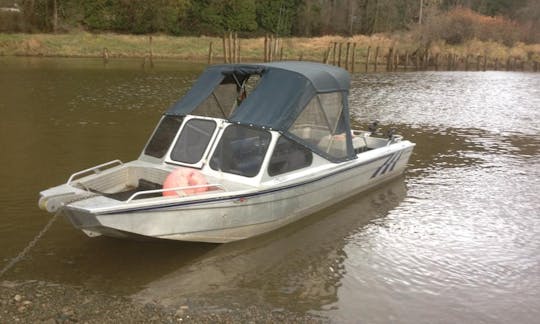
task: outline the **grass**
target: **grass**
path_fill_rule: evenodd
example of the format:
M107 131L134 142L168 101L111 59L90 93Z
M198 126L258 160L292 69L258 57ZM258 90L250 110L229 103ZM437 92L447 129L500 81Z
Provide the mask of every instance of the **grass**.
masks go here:
M0 34L0 55L15 56L48 56L71 57L102 57L104 49L107 49L110 57L146 57L150 50L149 36L140 35L125 35L108 33L96 34L85 32L75 32L66 34ZM420 46L410 34L398 34L390 36L379 34L370 36L357 35L349 38L338 36L328 36L309 38L290 37L282 39L281 43L283 47L283 59L318 61L322 61L326 51L330 48L333 42L354 42L358 45L356 54L359 61L363 61L369 45L373 49L380 46L381 57L388 52L389 47L397 48L401 54L414 52ZM208 57L209 43L213 43L214 62L223 61L223 52L222 39L217 37L180 37L161 35L153 35L152 40L152 48L153 56L159 58L172 58L193 61L205 62ZM540 44L527 45L522 43L515 44L512 48L497 42L472 40L460 45L451 46L442 42L433 42L429 47L429 51L433 54L455 54L461 57L470 56L487 55L491 59L505 60L511 57L526 61L532 60L540 62ZM262 61L264 54L264 38L240 39L241 48L240 55L242 61Z

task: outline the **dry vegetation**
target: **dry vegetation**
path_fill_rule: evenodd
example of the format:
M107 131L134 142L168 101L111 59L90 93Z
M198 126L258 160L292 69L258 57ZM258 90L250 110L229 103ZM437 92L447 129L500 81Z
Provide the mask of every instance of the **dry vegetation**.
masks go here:
M434 38L427 41L416 33L397 33L392 35L376 34L371 36L357 35L352 37L326 36L309 38L293 37L280 39L279 48L283 48L283 59L321 61L334 42L341 43L351 42L356 44L356 59L358 63L364 62L368 46L372 48L372 54L376 46L380 48L380 61L383 65L383 58L391 47L403 56L405 52L411 54L418 50L429 51L432 56L439 54L441 58L448 54L452 54L462 58L468 56L474 57L487 56L492 63L496 58L501 63L511 58L521 61L540 61L540 44L526 44L517 42L510 46L487 39L474 38L455 44L440 38ZM121 57L144 57L150 54L149 36L124 35L107 33L103 34L95 34L84 32L66 34L0 34L0 55L19 56L55 56L78 57L102 57L106 48L110 58ZM152 53L155 58L169 58L205 62L208 57L209 44L213 42L213 62L220 62L223 58L222 39L217 37L179 37L155 34L152 38ZM264 37L240 39L240 61L262 61L264 56ZM279 59L278 53L275 58Z

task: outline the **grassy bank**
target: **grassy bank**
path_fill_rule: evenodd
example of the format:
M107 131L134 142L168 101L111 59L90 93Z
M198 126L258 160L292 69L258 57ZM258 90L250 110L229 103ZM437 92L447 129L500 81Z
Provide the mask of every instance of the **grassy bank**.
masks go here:
M152 35L152 47L147 35L93 34L85 32L64 34L0 34L0 55L15 56L103 57L104 48L106 49L110 58L121 57L146 57L152 48L153 58L170 58L205 62L208 58L209 43L213 43L213 62L223 62L223 50L222 39L217 37L179 37L160 35ZM356 43L355 60L359 65L365 63L369 47L371 49L370 58L373 63L375 49L379 47L379 64L385 64L391 47L398 60L403 61L410 56L412 64L414 55L419 56L420 50L424 53L429 53L429 57L422 57L421 60L439 57L441 66L445 65L444 58L451 55L463 65L465 60L473 62L480 56L489 58L488 65L503 64L510 59L516 62L526 62L530 65L540 61L540 44L529 44L517 43L512 48L497 42L472 40L459 45L450 46L442 41L431 42L429 46L423 46L406 34L388 36L382 35L365 36L359 35L353 37L329 36L310 38L284 38L278 43L283 55L276 54L276 58L295 60L323 61L325 55L331 63L333 43L343 44L342 56L345 56L347 42ZM264 38L251 38L249 39L240 39L240 61L260 61L264 59Z

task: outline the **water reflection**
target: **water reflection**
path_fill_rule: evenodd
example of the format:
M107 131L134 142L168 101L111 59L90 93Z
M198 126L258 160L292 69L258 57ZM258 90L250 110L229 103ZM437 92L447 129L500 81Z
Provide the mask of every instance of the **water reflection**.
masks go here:
M481 168L477 166L439 169L428 175L409 179L407 196L399 206L390 211L384 222L372 222L352 238L344 249L348 256L344 264L347 275L345 288L340 290L340 297L333 307L337 310L329 315L335 319L363 318L366 322L383 323L388 321L430 323L435 317L442 322L507 322L519 317L521 322L532 323L537 310L530 302L539 298L539 285L540 265L537 254L540 249L537 193L540 189L540 163L522 164L515 160L498 161L498 163L516 165L513 171L505 167Z
M146 285L145 289L135 295L136 299L146 302L155 301L167 306L178 306L198 298L214 300L218 299L220 305L231 305L235 303L249 304L254 300L270 303L275 306L302 311L323 309L326 305L336 302L338 297L337 293L345 274L344 261L349 257L343 248L357 232L361 232L365 226L378 219L384 222L384 217L406 197L405 179L399 179L378 189L352 198L340 204L273 233L247 240L219 246L191 264Z

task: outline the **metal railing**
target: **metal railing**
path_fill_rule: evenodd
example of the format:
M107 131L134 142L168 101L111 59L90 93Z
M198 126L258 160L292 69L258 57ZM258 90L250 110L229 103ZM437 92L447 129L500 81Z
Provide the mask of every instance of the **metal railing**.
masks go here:
M191 189L196 189L210 187L216 187L222 189L223 191L227 191L223 185L219 184L207 184L205 185L187 186L171 188L150 190L140 191L133 194L125 201L125 203L129 203L135 198L139 196L151 194L160 193L171 191L179 191Z
M71 182L75 180L78 177L85 174L90 172L94 172L96 174L102 171L104 171L100 169L104 167L109 167L112 165L116 164L123 165L123 162L117 159L116 160L110 161L90 168L73 173L69 178L66 184L71 184Z

